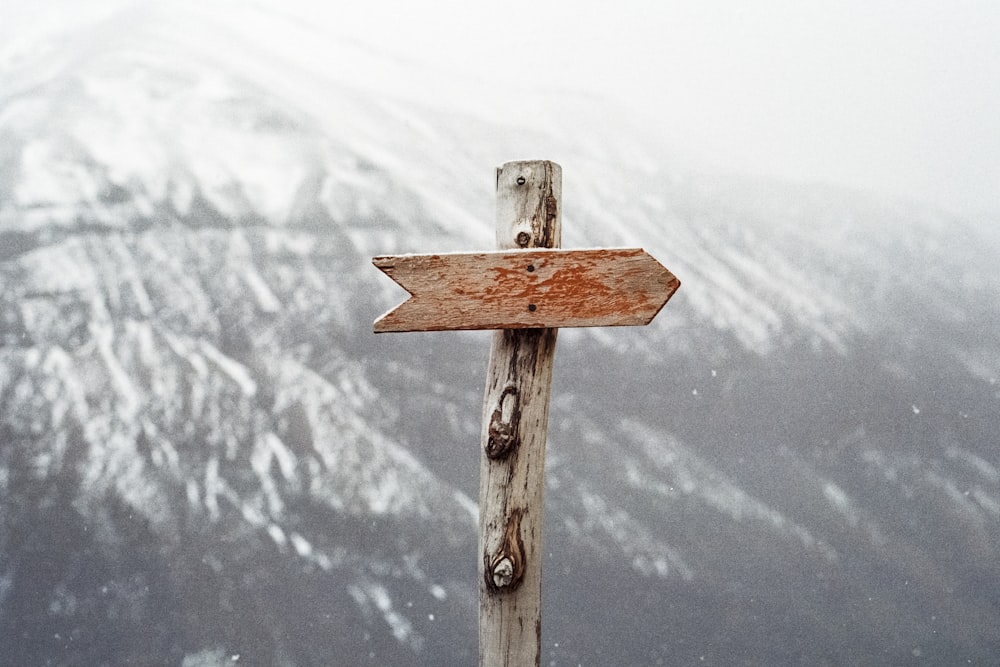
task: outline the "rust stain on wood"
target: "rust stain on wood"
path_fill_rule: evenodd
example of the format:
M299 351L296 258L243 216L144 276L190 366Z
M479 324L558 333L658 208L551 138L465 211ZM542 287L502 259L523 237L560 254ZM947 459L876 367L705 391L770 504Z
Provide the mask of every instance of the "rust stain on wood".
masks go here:
M543 328L644 325L651 321L681 284L676 277L641 248L566 250L541 249L472 253L382 256L373 258L373 263L410 293L412 297L376 321L374 331L385 332L474 329Z

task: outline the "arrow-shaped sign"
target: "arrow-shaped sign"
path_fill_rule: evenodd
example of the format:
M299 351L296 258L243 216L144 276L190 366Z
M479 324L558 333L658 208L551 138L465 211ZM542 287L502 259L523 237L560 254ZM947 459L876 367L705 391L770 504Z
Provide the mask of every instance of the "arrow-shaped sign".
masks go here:
M538 328L644 325L651 321L681 284L676 277L641 248L568 250L540 249L493 252L377 256L372 263L412 295L409 299L374 322L375 333L483 329Z

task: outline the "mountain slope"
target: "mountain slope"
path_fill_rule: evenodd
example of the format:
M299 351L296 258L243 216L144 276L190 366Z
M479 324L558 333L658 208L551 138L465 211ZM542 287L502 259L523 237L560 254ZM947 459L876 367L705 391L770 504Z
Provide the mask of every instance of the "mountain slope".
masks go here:
M255 5L139 5L6 64L0 75L0 282L0 643L17 664L228 664L387 664L468 663L475 651L475 533L479 416L487 337L479 333L372 336L370 322L401 295L368 261L376 253L492 247L492 166L522 156L550 157L564 165L564 245L643 245L681 278L683 288L650 328L561 332L549 432L543 658L558 664L646 664L699 661L738 664L988 661L998 651L1000 478L997 449L1000 354L996 233L938 213L860 193L699 174L672 164L661 144L593 100L530 94L536 117L506 122L503 90L475 96L477 89L327 38L294 15Z

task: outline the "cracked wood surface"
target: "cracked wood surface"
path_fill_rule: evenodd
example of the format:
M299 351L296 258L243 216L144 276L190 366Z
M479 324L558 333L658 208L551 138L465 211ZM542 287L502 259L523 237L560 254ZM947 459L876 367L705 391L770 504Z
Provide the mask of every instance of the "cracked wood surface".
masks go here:
M541 635L541 561L545 447L551 383L557 329L551 328L500 329L493 334L483 409L480 476L480 513L479 558L480 590L479 638L480 665L494 667L502 665L522 667L539 664ZM497 245L501 250L559 246L560 238L561 168L552 162L510 162L497 169Z
M566 250L545 249L492 252L381 256L373 258L373 264L412 294L410 298L374 322L375 333L471 329L544 328L645 325L651 321L680 285L678 279L641 248Z

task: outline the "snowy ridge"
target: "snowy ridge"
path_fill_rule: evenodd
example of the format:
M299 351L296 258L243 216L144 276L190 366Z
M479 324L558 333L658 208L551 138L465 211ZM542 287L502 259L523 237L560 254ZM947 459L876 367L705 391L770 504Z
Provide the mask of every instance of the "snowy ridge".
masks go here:
M668 500L675 500L680 496L693 495L714 510L725 514L735 522L749 521L761 523L779 535L799 541L804 548L818 553L831 562L839 558L836 550L811 534L809 530L749 494L676 441L663 442L661 435L641 424L629 422L623 424L623 431L642 448L646 461L627 463L627 475L629 483L639 489L662 497ZM669 471L663 476L644 471L650 465L658 472Z
M493 248L493 165L523 157L551 157L564 167L564 246L642 246L678 275L684 286L651 328L561 332L547 462L546 588L553 663L730 662L734 654L762 664L909 662L918 652L932 662L994 657L1000 532L1000 461L996 460L998 349L996 238L959 219L854 192L707 175L686 170L641 126L593 100L514 94L498 85L480 97L464 82L327 37L290 5L220 2L140 3L36 49L0 50L0 502L0 633L18 665L59 661L71 649L93 664L141 664L151 651L181 665L230 660L288 665L330 664L330 654L385 664L467 664L474 654L476 479L486 333L373 337L371 319L398 300L398 289L369 264L372 254Z
M253 368L220 350L214 333L230 323L218 320L225 291L256 293L239 278L254 270L246 238L240 233L220 236L213 232L205 236L227 239L225 254L212 253L208 244L198 263L175 268L192 278L208 269L217 279L215 288L204 282L176 280L160 251L172 241L153 232L136 238L128 245L112 236L110 244L82 243L76 238L22 255L11 267L13 275L22 272L29 278L18 282L11 296L60 295L60 311L81 314L76 322L43 314L53 303L38 296L21 300L22 337L29 347L7 352L21 357L26 368L36 367L39 353L45 356L40 369L55 372L55 377L90 392L112 390L107 396L119 417L104 427L129 442L137 440L136 425L127 426L142 415L156 415L156 423L207 419L216 432L207 434L208 444L222 446L228 459L245 436L232 431L223 415L211 412L228 403L239 411L254 410L262 381L273 395L270 413L278 415L296 408L306 421L300 425L312 435L302 445L315 450L313 462L336 477L328 482L313 481L314 489L326 488L328 502L339 508L364 498L363 512L412 512L429 519L432 511L424 504L434 481L414 458L369 427L366 420L350 410L362 410L378 397L372 388L360 385L355 372L344 369L340 389L286 357L270 355L264 347L252 359ZM294 457L273 431L263 431L252 440L257 443L251 459L259 463L261 455L279 462L277 468L290 486L303 485L294 475ZM62 414L78 413L85 424L89 399L79 396L71 402L50 392L45 397ZM81 381L80 373L92 367L108 384ZM184 307L185 319L176 320L179 287L186 301L201 308ZM294 299L284 317L297 317ZM15 404L8 407L9 414L27 413ZM271 344L272 337L258 332L262 344ZM265 491L274 489L267 476L263 478ZM48 346L36 347L32 344L49 338ZM192 330L211 338L190 338ZM442 496L442 502L451 503L451 491ZM132 459L136 452L129 449L121 455ZM364 454L355 448L367 442ZM273 307L261 311L273 317ZM310 299L298 299L308 308ZM91 447L106 447L93 441Z
M59 60L41 88L18 84L17 69L4 74L24 91L4 105L1 129L11 141L7 168L20 175L10 198L0 202L0 227L26 234L56 224L75 227L81 207L88 223L120 229L125 221L168 213L205 218L199 202L209 205L214 216L238 220L262 219L279 226L317 218L318 209L338 223L361 255L431 248L444 251L493 246L489 166L520 152L517 140L493 126L482 108L442 112L449 99L405 88L409 69L367 83L378 90L359 95L351 72L363 68L315 67L314 62L377 61L378 57L348 45L323 39L295 20L274 17L261 8L232 8L249 20L219 22L216 9L185 4L171 11L144 4L96 29L101 39L79 37L69 42L77 57ZM911 269L856 274L863 285L842 285L841 271L883 264L865 245L850 242L850 224L871 230L865 217L890 215L883 248L890 253L901 242L915 261L930 250L944 259L937 282L966 261L932 239L948 232L948 221L903 210L894 213L853 208L832 200L783 207L775 203L788 197L777 189L755 191L665 169L654 145L626 136L627 153L608 152L615 144L538 135L536 148L559 158L565 169L566 246L643 245L681 277L686 288L674 311L731 332L749 349L765 354L808 327L817 341L842 350L852 336L876 327L892 289L920 291L928 276L906 275ZM275 307L251 273L247 279L266 309ZM450 143L464 146L456 155L440 149ZM492 143L476 145L486 128ZM407 146L406 156L386 146Z
M0 352L0 410L10 446L0 464L5 479L29 465L36 485L54 489L62 479L76 479L66 501L87 525L106 526L113 542L121 524L107 519L109 505L120 505L162 542L176 568L199 568L185 553L204 550L215 571L251 565L211 542L199 546L215 529L245 543L263 544L317 572L347 572L347 580L378 582L397 570L345 540L343 527L381 516L400 523L396 538L418 552L430 549L424 531L438 544L458 544L474 533L475 503L442 481L373 424L380 395L365 380L357 364L317 351L302 338L302 322L324 318L331 336L356 325L349 291L339 303L329 288L334 279L347 286L352 281L337 276L339 249L335 240L295 233L279 241L265 231L194 229L170 226L127 235L77 234L21 252L2 265L5 309ZM439 573L427 573L415 559L398 576L418 586L443 590ZM299 359L323 355L324 377L303 366ZM326 525L303 521L303 506L327 515Z

